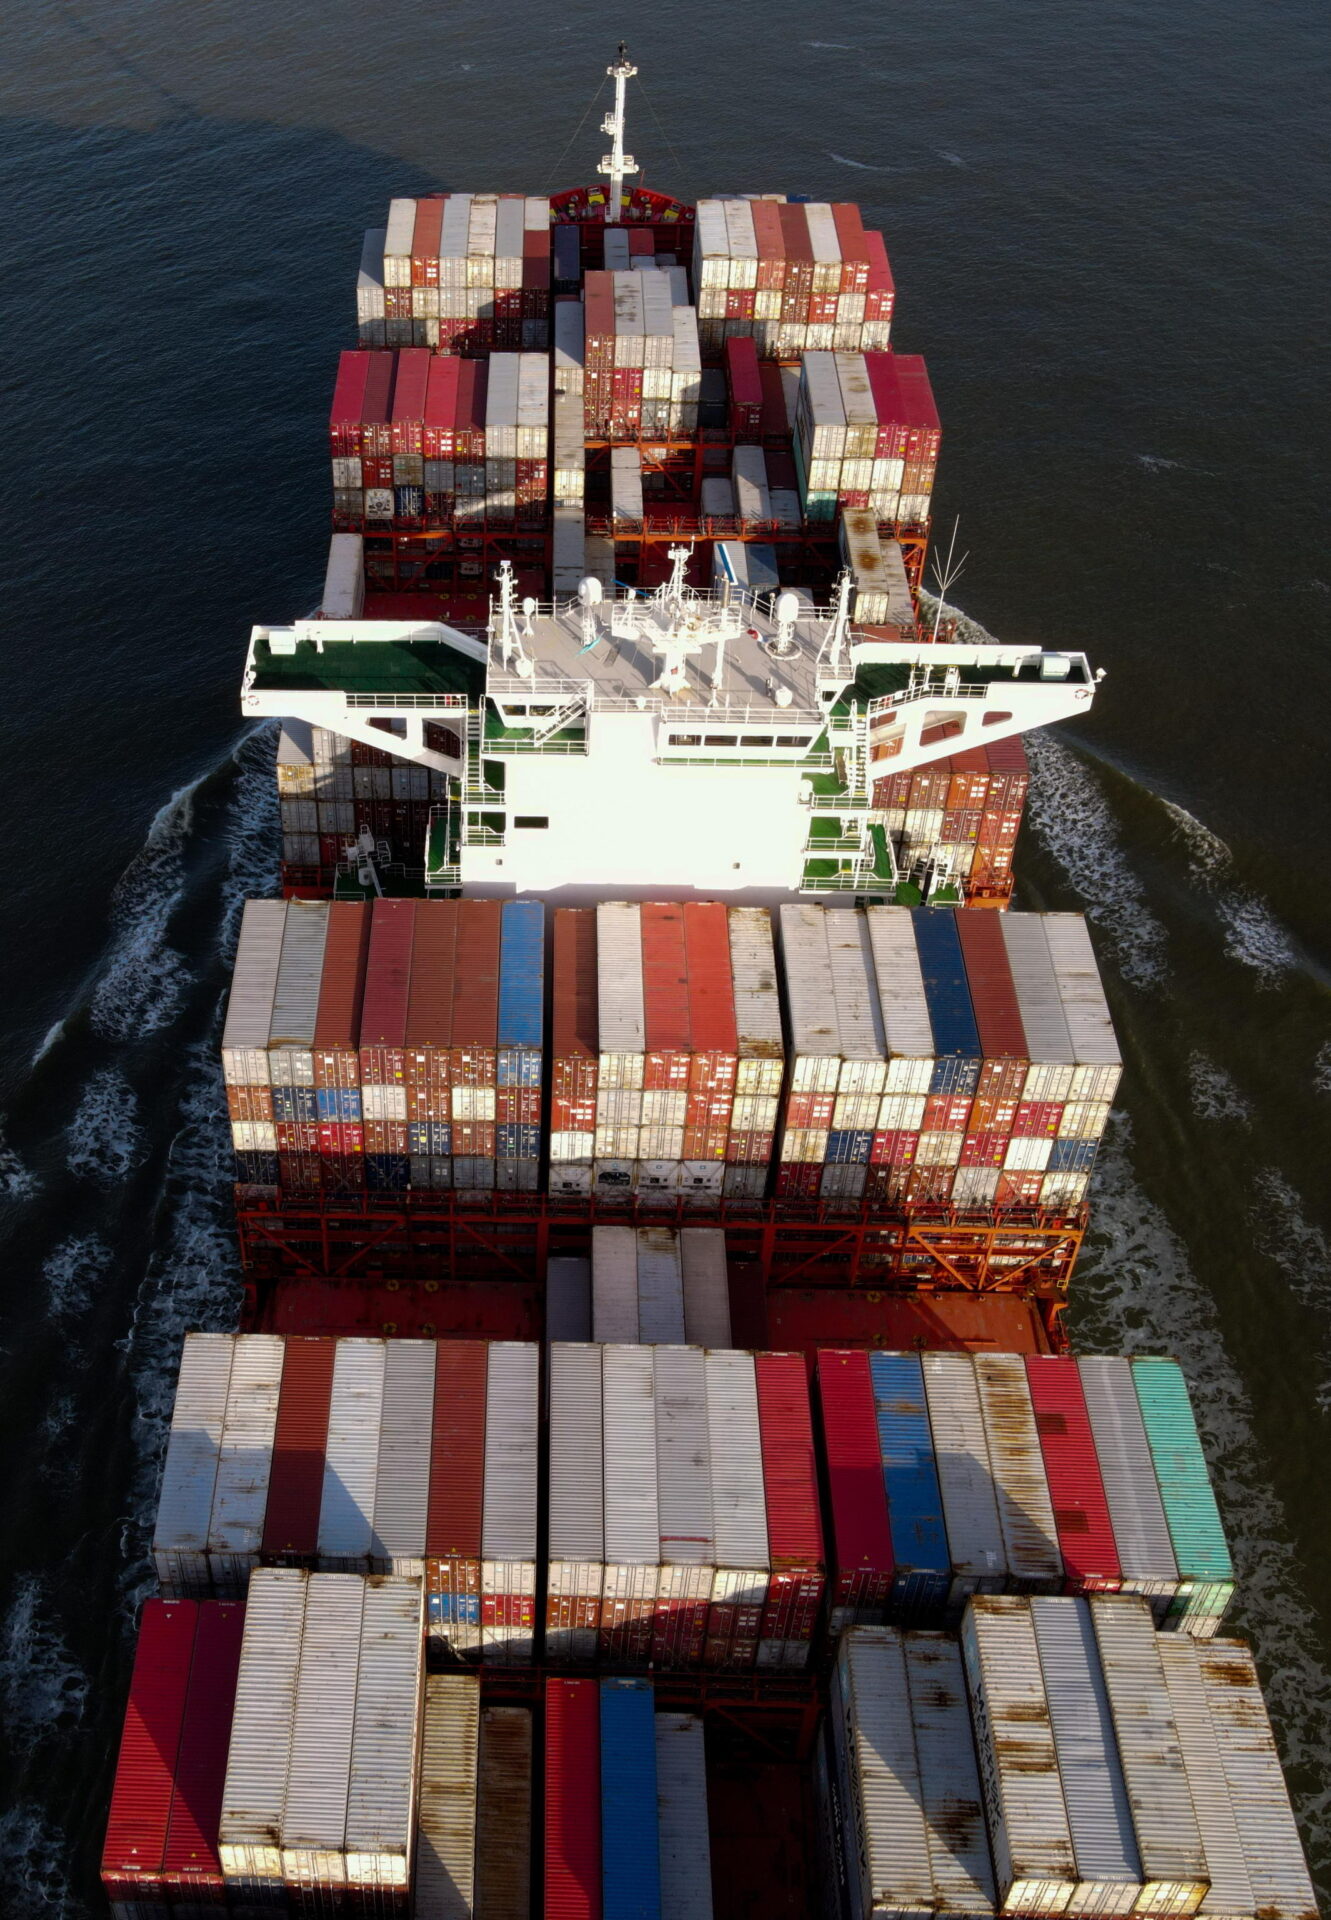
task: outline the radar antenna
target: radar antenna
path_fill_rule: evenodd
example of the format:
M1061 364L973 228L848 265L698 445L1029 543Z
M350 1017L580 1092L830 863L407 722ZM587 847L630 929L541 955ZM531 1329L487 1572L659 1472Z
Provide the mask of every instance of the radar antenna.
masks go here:
M608 177L610 182L605 211L605 224L618 224L621 218L623 187L626 176L636 174L639 169L632 155L626 152L624 146L626 89L628 79L636 75L639 70L630 61L625 43L620 41L615 62L605 70L615 83L615 101L613 110L604 119L601 130L612 137L612 151L600 161L597 172Z

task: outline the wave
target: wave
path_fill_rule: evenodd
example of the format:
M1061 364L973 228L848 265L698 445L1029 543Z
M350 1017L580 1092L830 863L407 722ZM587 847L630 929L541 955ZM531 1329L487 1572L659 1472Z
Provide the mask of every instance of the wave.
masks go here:
M1282 1172L1268 1166L1257 1172L1252 1217L1260 1232L1259 1245L1277 1267L1286 1286L1310 1313L1331 1330L1331 1247L1323 1230L1307 1218L1300 1194ZM1327 1378L1318 1394L1318 1404L1323 1412L1331 1412L1331 1377Z
M1176 802L1160 797L1160 804L1174 825L1176 838L1185 848L1192 877L1199 882L1205 882L1218 876L1232 865L1232 851L1226 843L1185 808Z
M48 1311L51 1317L63 1323L79 1320L91 1305L114 1259L111 1247L97 1235L85 1235L72 1238L62 1243L46 1258L42 1269L48 1292Z
M1253 1109L1236 1082L1226 1071L1201 1053L1193 1052L1187 1064L1189 1094L1193 1111L1202 1119L1219 1122L1235 1122L1250 1128L1253 1120Z
M1092 1197L1093 1228L1077 1268L1077 1342L1079 1350L1167 1352L1180 1361L1186 1375L1236 1565L1243 1620L1261 1664L1267 1699L1286 1767L1295 1769L1295 1805L1317 1872L1331 1873L1331 1786L1326 1785L1325 1756L1331 1743L1331 1679L1315 1629L1316 1607L1256 1432L1251 1401L1224 1341L1213 1299L1194 1273L1182 1242L1161 1212L1141 1191L1131 1166L1131 1122L1116 1113L1102 1150Z
M1320 1093L1331 1096L1331 1039L1322 1045L1314 1059L1312 1073L1314 1089Z
M0 1814L0 1912L14 1916L14 1920L33 1920L33 1916L49 1916L51 1920L89 1920L89 1908L75 1897L60 1863L69 1857L68 1841L62 1828L31 1802L18 1802Z
M90 1001L92 1028L106 1039L123 1040L160 1031L174 1019L184 991L186 966L183 956L167 943L165 935L172 917L183 897L185 845L193 825L196 795L210 774L204 774L172 796L153 819L143 847L117 883L111 902L112 943Z
M1244 891L1229 894L1220 902L1225 954L1256 973L1258 987L1272 988L1278 985L1286 974L1299 968L1300 958L1293 939L1266 904L1254 894Z
M0 1636L0 1696L9 1735L28 1749L46 1741L66 1739L82 1720L91 1690L91 1680L70 1654L58 1627L51 1616L50 1599L41 1579L27 1573L18 1578L13 1599Z
M66 1163L70 1173L106 1188L121 1183L144 1159L148 1148L138 1118L138 1103L133 1090L121 1074L108 1068L93 1074L87 1084L75 1115L66 1133L70 1143Z
M22 1200L30 1197L39 1190L40 1183L37 1177L26 1165L8 1143L0 1129L0 1196L12 1200Z

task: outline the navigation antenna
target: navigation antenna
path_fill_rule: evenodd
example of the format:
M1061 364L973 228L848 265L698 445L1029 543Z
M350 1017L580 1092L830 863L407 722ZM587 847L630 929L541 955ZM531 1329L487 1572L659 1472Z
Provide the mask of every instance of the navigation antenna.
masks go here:
M845 672L845 649L850 623L850 611L849 602L852 580L850 569L843 569L836 582L834 610L815 665L821 666L825 663L832 673Z
M636 174L639 169L632 155L625 152L624 143L626 90L628 79L636 75L639 70L630 61L625 43L620 41L615 62L605 70L615 83L615 102L613 110L605 116L601 130L612 137L612 151L600 161L597 171L609 177L610 187L605 210L605 224L618 224L621 218L624 176Z
M940 570L936 557L932 563L932 571L939 591L935 619L931 636L931 641L937 641L944 608L945 595L961 574L968 557L968 553L954 564L953 559L959 523L958 517L954 522L946 561Z
M516 584L511 561L503 560L496 576L499 588L499 636L504 667L522 677L530 679L535 668L523 645L516 612ZM532 632L531 615L535 610L535 603L523 602L527 634Z

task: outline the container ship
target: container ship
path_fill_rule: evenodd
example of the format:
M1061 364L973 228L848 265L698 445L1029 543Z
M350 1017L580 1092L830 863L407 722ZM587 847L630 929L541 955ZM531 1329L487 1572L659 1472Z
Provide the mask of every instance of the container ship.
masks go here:
M143 1602L101 1867L107 1899L123 1920L296 1912L568 1920L1134 1914L1313 1920L1313 1893L1251 1651L1226 1628L1236 1581L1182 1371L1169 1356L1074 1355L1063 1320L1121 1060L1084 921L1013 904L1013 858L1027 785L1022 733L1087 712L1099 678L1083 653L971 640L925 590L940 429L923 358L899 345L889 250L853 205L745 193L687 203L644 187L623 139L631 60L618 50L597 184L545 198L470 190L396 199L363 244L328 421L333 528L320 606L250 635L242 711L279 732L283 896L246 904L222 1043L245 1310L238 1331L185 1336L152 1546L159 1592Z

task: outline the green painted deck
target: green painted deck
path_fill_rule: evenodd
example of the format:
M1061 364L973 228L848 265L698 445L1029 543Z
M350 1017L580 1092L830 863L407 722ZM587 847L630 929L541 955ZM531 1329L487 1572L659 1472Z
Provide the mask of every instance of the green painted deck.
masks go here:
M325 642L321 651L309 640L298 640L294 654L273 655L267 641L258 640L253 649L254 685L260 691L328 691L391 696L460 694L479 699L484 683L484 667L439 641Z

